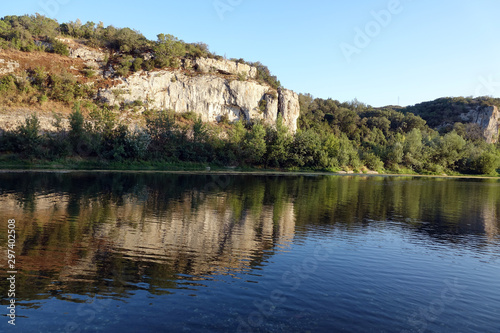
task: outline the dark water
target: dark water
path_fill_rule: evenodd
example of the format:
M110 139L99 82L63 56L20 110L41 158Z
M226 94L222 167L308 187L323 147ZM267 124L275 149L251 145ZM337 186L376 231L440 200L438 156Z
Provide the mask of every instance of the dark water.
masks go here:
M7 253L7 219L16 219L16 291L17 301L15 329L7 323L8 290L6 253L0 261L3 277L0 281L2 303L0 331L11 332L361 332L500 332L500 182L496 180L467 180L400 177L349 177L181 175L152 173L0 173L0 248Z

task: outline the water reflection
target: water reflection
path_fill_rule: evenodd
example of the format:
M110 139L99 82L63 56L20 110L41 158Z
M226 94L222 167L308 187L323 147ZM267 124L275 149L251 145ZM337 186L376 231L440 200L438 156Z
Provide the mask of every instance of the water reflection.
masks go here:
M144 289L153 294L167 294L179 289L196 290L204 287L204 282L228 275L240 278L242 273L259 270L275 254L315 233L330 238L335 229L358 234L367 228L387 228L387 222L396 222L398 226L420 237L461 244L471 251L479 251L491 243L498 244L500 212L500 186L497 180L462 180L401 177L306 177L191 175L146 173L0 173L1 228L5 231L7 218L17 219L18 239L19 300L39 300L53 297L68 300L67 294L97 294L125 297L135 290ZM5 251L6 235L2 232L0 236L1 249ZM0 287L6 291L6 282L2 281Z

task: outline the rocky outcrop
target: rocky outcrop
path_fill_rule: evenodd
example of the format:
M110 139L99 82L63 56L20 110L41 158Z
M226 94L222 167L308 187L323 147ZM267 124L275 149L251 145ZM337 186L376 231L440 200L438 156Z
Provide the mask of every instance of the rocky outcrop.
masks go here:
M300 107L298 94L290 90L284 89L279 89L279 105L278 109L281 114L283 118L284 123L287 127L292 129L295 131L297 128L297 122L299 115L300 111Z
M287 89L274 89L267 84L256 80L258 73L257 68L244 63L223 59L205 58L183 59L180 69L175 70L169 69L150 71L139 71L127 77L117 77L113 67L107 60L109 55L100 50L89 48L72 39L57 38L68 46L70 58L83 60L83 67L79 60L70 69L81 72L89 69L93 71L93 82L85 82L102 87L98 93L98 98L112 105L131 104L138 101L148 109L171 109L178 113L193 112L201 116L202 120L208 122L216 122L226 119L230 121L242 120L247 121L259 120L268 125L274 125L280 113L285 123L292 133L296 131L300 108L297 94ZM0 75L14 72L21 65L15 61L0 59ZM8 119L9 128L17 121L13 119ZM145 58L150 58L152 54L145 54Z
M499 138L500 122L500 112L497 106L476 106L469 108L467 113L460 114L460 119L464 122L466 122L478 124L483 131L483 135L488 143L494 143L498 142Z
M246 78L250 78L252 79L257 77L257 68L246 64L241 63L223 59L202 58L198 58L194 60L188 59L184 61L184 69L193 69L199 72L204 73L217 73L227 74L242 75Z
M0 75L3 75L12 73L16 71L20 66L20 65L18 62L9 60L1 59L0 57Z
M55 122L56 120L53 112L44 112L32 110L25 108L8 108L2 107L0 110L0 132L13 130L17 128L21 125L25 123L26 119L35 113L38 117L40 128L43 132L52 132L58 130L55 126ZM69 129L69 120L60 114L58 115L61 116L61 126L65 129Z
M126 78L122 78L122 83L111 88L100 90L99 97L111 105L126 104L140 101L150 109L171 109L178 113L189 112L194 112L200 115L203 121L219 121L226 116L230 121L241 120L260 120L268 124L274 124L279 113L281 114L287 127L295 133L300 109L297 94L287 89L274 90L267 85L250 80L242 81L215 74L204 74L181 71L162 70L153 72L138 72ZM248 68L235 66L231 68L227 67L224 71L243 69ZM220 65L226 63L221 61Z

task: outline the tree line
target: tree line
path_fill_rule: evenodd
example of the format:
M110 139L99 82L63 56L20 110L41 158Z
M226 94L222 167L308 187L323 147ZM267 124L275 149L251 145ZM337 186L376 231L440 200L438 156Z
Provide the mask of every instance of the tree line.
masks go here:
M85 117L78 102L69 117L69 129L62 126L61 117L54 120L56 131L42 133L39 119L33 114L19 128L1 132L0 138L0 152L5 160L42 160L46 161L80 159L108 162L152 162L161 163L192 162L223 167L232 166L294 170L302 169L315 170L372 170L387 172L433 174L454 173L495 175L500 165L500 145L488 144L483 140L471 140L454 131L442 134L428 127L420 117L391 110L375 110L355 102L337 105L333 100L312 99L309 95L300 95L302 111L299 130L292 135L279 116L275 126L269 126L257 121L252 123L239 121L231 124L226 122L215 125L205 123L194 113L178 114L171 110L151 110L144 113L145 125L133 128L118 120L116 113L106 106L90 105ZM334 107L334 112L321 115L325 110L332 111Z

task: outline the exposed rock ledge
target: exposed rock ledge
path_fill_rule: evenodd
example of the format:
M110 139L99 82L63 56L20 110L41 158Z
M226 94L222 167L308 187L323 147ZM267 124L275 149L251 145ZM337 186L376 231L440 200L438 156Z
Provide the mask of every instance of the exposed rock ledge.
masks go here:
M19 63L15 61L11 61L3 59L0 59L0 75L8 74L11 73L15 72L16 69L20 67L20 65Z
M481 107L473 107L466 113L460 115L461 120L464 121L478 124L483 131L483 135L488 143L494 143L498 142L499 137L500 125L500 113L499 109L495 106Z
M194 60L186 59L183 66L186 70L192 68L202 73L218 72L228 74L234 74L236 75L241 74L248 78L252 79L257 77L257 68L246 64L234 62L234 61L222 59L202 58L198 58Z
M216 75L209 74L197 75L189 75L179 71L162 70L151 72L138 72L126 78L122 78L123 82L109 89L104 89L99 92L99 97L112 105L141 101L150 108L157 109L171 109L179 113L192 111L200 115L203 121L219 121L223 116L227 116L230 121L241 120L260 120L268 124L275 124L278 114L282 115L285 125L294 133L297 128L297 120L300 109L298 95L292 91L284 89L272 90L269 86L253 81L245 81L233 80Z

